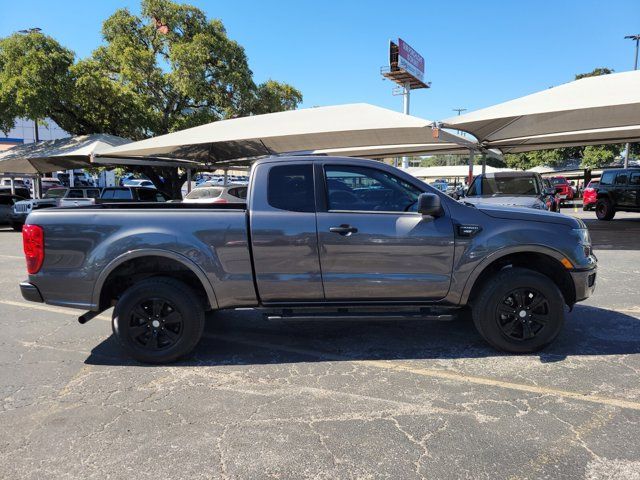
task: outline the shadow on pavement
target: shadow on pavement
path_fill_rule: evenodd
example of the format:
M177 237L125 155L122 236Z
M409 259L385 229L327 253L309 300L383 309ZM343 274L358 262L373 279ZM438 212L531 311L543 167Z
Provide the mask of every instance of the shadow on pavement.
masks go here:
M194 353L173 366L202 366L268 364L352 360L441 359L481 358L507 355L488 347L477 333L472 323L461 319L449 322L419 321L356 321L328 320L271 322L254 312L245 311L210 314L202 340ZM556 342L543 351L532 355L538 357L541 362L555 362L564 360L567 356L586 355L619 355L640 353L640 319L619 312L587 306L578 306L568 315L564 330ZM122 353L114 338L111 337L94 348L85 363L97 365L138 365Z
M593 247L597 255L597 250L640 250L640 216L637 218L628 218L614 219L610 221L601 221L594 218L583 219L589 230L592 239Z

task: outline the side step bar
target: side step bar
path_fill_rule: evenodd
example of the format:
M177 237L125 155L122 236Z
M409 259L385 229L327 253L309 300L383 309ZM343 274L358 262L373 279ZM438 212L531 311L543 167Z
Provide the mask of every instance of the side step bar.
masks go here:
M406 311L362 311L347 309L340 309L329 311L313 311L286 309L275 311L268 311L263 313L266 319L270 321L275 321L294 320L298 321L305 320L320 320L333 321L356 320L372 321L379 320L425 320L450 321L455 319L456 315L452 313L445 313L441 310L421 309Z

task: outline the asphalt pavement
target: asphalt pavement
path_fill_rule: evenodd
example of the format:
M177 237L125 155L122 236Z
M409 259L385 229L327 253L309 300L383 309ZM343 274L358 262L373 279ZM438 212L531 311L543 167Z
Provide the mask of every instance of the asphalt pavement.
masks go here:
M0 228L0 477L10 479L280 478L499 479L537 478L640 479L640 215L620 214L611 222L597 222L592 212L563 210L584 219L592 232L599 268L596 294L568 314L564 332L550 348L536 355L505 355L488 348L468 321L310 321L268 322L252 311L210 314L204 338L192 356L172 366L143 366L124 357L111 336L110 311L82 326L77 323L78 311L25 302L20 295L17 283L26 277L19 233Z

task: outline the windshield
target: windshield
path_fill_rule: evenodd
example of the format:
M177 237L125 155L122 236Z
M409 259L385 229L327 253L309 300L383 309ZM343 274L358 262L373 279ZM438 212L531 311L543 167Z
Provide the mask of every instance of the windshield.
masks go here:
M481 195L536 195L540 194L540 188L539 184L534 176L502 176L498 177L482 177L481 193L477 191L477 182L475 182L468 196Z
M44 196L44 198L63 198L66 192L66 189L62 188L53 188L48 190Z
M553 185L557 185L569 183L563 178L551 178L550 180Z
M188 194L186 195L185 199L195 199L216 198L220 196L223 189L219 187L200 187L193 190Z

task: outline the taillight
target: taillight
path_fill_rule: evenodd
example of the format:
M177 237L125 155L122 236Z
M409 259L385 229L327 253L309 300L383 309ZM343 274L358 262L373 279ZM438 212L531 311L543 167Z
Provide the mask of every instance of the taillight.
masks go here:
M228 203L228 201L226 199L222 198L217 198L213 200L212 203Z
M42 227L35 225L24 225L22 230L23 238L23 247L26 260L27 268L29 274L36 274L40 269L44 260L44 235Z

